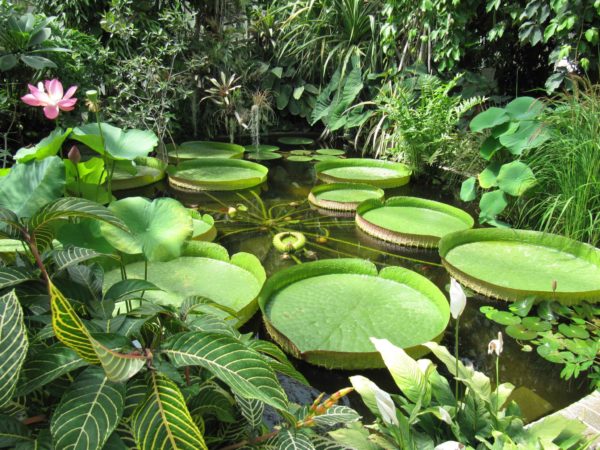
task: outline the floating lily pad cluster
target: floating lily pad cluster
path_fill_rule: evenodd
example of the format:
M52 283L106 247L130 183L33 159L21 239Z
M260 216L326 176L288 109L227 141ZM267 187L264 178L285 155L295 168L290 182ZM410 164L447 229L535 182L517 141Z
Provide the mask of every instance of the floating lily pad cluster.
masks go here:
M246 152L246 156L250 159L255 160L273 160L282 158L282 154L278 152L280 149L278 146L262 144L257 145L248 145L244 147Z

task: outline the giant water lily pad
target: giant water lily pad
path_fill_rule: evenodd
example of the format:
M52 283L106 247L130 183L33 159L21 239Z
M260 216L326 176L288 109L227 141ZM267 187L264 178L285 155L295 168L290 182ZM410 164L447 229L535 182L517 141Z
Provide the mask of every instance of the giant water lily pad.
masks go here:
M208 158L184 162L176 166L170 166L167 170L170 185L175 188L190 191L202 191L207 190L224 191L239 190L254 187L266 181L268 170L265 166L248 161L235 159Z
M236 144L210 141L188 141L174 147L170 145L168 152L169 162L173 164L180 162L198 159L199 158L243 158L244 147Z
M315 186L309 194L308 199L310 203L319 208L336 211L345 212L354 212L360 203L366 200L372 199L381 200L385 197L383 190L368 184L352 183L332 183Z
M464 211L446 204L421 198L400 196L391 198L384 202L377 200L368 200L362 203L357 209L356 222L359 228L365 232L379 239L396 244L421 247L436 247L441 237L450 233L471 228L475 225L473 218Z
M314 143L314 140L310 138L304 137L300 137L290 136L288 137L282 137L278 139L278 142L285 145L310 145Z
M411 170L404 164L372 159L354 158L344 159L328 160L317 163L315 167L318 178L326 183L343 182L350 182L365 183L382 188L390 188L399 187L407 184L410 180Z
M422 353L421 344L434 339L444 331L449 319L449 305L443 293L431 282L421 275L400 267L386 267L378 273L375 265L368 261L359 259L333 259L301 264L278 272L267 281L259 298L259 302L267 328L276 341L290 353L311 363L332 368L356 369L384 367L383 362L370 341L371 337L386 339L414 354Z
M144 296L145 300L159 304L179 306L185 297L200 296L223 306L235 312L236 317L233 322L239 326L248 320L258 309L256 300L266 278L264 269L257 258L252 254L240 252L230 258L225 248L213 243L201 242L191 242L181 257L167 262L149 262L147 279L163 290L159 291L147 291ZM144 279L144 261L127 264L126 271L128 279ZM122 278L119 268L105 274L104 284L107 288ZM219 313L218 309L210 308L212 313ZM220 311L223 317L229 316L226 312Z
M565 304L574 304L584 300L596 302L600 300L600 249L557 235L532 231L508 229L475 229L449 234L440 241L439 250L444 265L451 275L470 288L485 295L512 301L524 299L533 295L538 300L547 299L560 301Z
M152 184L159 181L165 177L166 164L158 159L151 157L136 158L129 171L118 165L113 172L112 187L112 191L131 189L142 187Z

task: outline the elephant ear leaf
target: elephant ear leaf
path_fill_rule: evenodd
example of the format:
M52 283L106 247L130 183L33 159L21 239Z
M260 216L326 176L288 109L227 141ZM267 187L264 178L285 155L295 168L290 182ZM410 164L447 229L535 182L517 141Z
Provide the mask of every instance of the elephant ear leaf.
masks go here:
M91 148L95 151L101 154L107 153L110 157L116 160L133 160L138 157L143 157L148 155L158 143L158 138L153 132L133 129L126 131L106 123L99 124L91 123L74 129L72 138L83 143Z
M28 345L27 333L25 328L22 309L14 291L0 297L0 409L9 403L14 393L19 376L25 357L27 353Z
M125 384L109 381L101 367L89 367L79 376L63 396L60 403L52 417L50 429L53 437L54 448L68 448L74 450L101 450L111 434L116 428L123 414L125 399Z
M169 448L183 450L208 450L200 431L194 422L188 409L183 396L176 384L167 378L152 371L148 376L148 390L145 397L138 405L131 418L131 425L137 446L141 450L153 450L157 448Z

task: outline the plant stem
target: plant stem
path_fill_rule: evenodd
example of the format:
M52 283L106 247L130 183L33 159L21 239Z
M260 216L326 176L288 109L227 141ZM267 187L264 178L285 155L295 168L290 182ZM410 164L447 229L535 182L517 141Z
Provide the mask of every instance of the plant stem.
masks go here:
M498 355L496 358L496 421L498 421L498 416L500 408L499 401L499 387L500 383L499 376L499 360L500 356Z
M459 397L459 382L458 378L459 372L459 326L460 316L456 318L455 329L455 358L456 364L455 371L456 369L455 376L455 398L458 403Z
M108 173L107 187L109 202L112 197L111 188L111 184L112 172L109 173L107 169L108 167L108 156L103 132L100 120L99 112L96 112L95 115L99 133L103 149L104 170ZM113 170L114 168L114 162L113 164Z

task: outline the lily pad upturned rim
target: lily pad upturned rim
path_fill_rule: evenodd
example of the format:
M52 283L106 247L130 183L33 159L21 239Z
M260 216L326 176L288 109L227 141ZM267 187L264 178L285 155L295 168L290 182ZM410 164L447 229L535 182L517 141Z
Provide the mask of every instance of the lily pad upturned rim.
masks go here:
M278 142L285 145L310 145L314 143L314 139L306 137L296 136L285 136L278 138L277 141Z
M318 196L323 193L338 190L353 190L353 189L372 192L377 195L379 200L383 200L385 194L383 190L370 184L360 183L330 183L328 184L322 184L313 187L308 195L308 199L311 204L319 208L336 211L347 212L354 212L362 201L351 201L347 202L319 199Z
M197 210L189 209L192 220L193 230L191 240L212 242L216 238L217 234L214 218L209 214L200 214Z
M415 197L405 196L397 196L389 198L385 201L375 200L367 200L358 206L355 218L356 223L359 229L376 238L398 245L429 248L434 248L438 246L441 237L431 235L421 234L403 233L389 229L366 220L363 215L369 211L386 206L395 206L416 207L435 211L450 215L464 222L466 227L471 228L474 226L474 220L472 216L465 211L450 205L432 200Z
M306 238L303 233L296 231L285 231L278 233L273 237L272 242L273 246L281 253L290 252L294 252L299 250L303 248L306 244ZM293 242L283 242L287 238L293 238Z
M378 272L376 266L369 261L357 258L343 258L339 259L329 259L306 263L281 270L270 277L265 284L259 296L258 301L266 328L273 339L287 352L295 357L316 365L347 370L356 369L381 368L385 367L380 354L373 348L373 352L341 352L318 350L301 351L296 344L278 330L276 325L271 322L268 313L268 306L274 295L279 291L295 283L310 278L333 274L355 274L382 278L397 282L420 292L429 298L439 310L441 323L435 335L424 337L423 342L438 340L446 328L450 318L449 304L445 296L435 284L425 277L413 271L400 267L387 267ZM420 344L404 349L414 357L419 357L429 352ZM319 313L315 311L315 317L319 317Z
M577 256L595 265L600 266L600 250L590 245L559 235L528 230L491 228L483 228L462 231L449 234L440 239L439 252L442 263L450 275L469 288L483 295L508 301L518 301L533 296L539 301L546 299L558 301L566 305L576 304L581 301L600 302L600 282L597 289L589 291L573 292L554 292L550 289L543 291L526 290L515 287L510 288L487 282L469 274L449 263L446 258L450 251L464 244L486 241L506 241L527 243L559 250L566 253Z
M400 187L409 183L412 172L408 166L402 163L366 158L348 158L346 159L333 159L318 162L315 167L317 178L326 183L348 182L349 183L356 182L369 184L383 189ZM358 167L381 168L389 169L395 171L398 175L382 179L373 180L350 178L333 176L329 174L325 173L325 171L336 168L342 168L345 167Z
M249 275L256 279L259 290L254 298L248 298L248 302L240 309L236 311L237 321L231 321L238 328L248 321L258 310L258 295L266 279L266 274L264 268L261 263L255 255L244 252L239 252L230 256L227 250L222 246L216 243L197 241L190 241L183 251L181 257L170 261L159 263L160 264L173 264L184 258L197 258L214 260L232 265L249 273ZM128 273L133 274L132 266L137 263L140 267L140 272L143 273L143 261L136 258L125 266L130 269ZM120 278L120 270L116 268L108 272L117 274ZM150 278L147 280L152 282L160 288L160 283ZM148 291L145 296L151 301L152 291ZM175 293L171 293L175 296L180 297L182 301L186 296ZM151 265L157 263L149 263L149 273L151 273ZM198 283L206 283L206 280L199 280ZM188 295L192 296L196 294L189 291Z
M214 141L187 141L182 143L177 146L170 145L168 152L169 163L174 164L181 162L205 158L201 153L210 147L227 152L230 156L223 156L223 158L229 158L238 159L242 158L245 151L244 147L240 145L231 143ZM178 156L178 153L182 148L188 152L197 153L197 156ZM190 147L186 150L184 147Z
M144 166L154 170L153 173L139 175L137 174L122 178L113 176L111 183L112 189L114 191L132 189L138 188L150 185L164 179L167 166L167 164L157 158L151 157L139 157L134 160L137 166Z
M268 168L260 164L249 161L238 159L208 158L193 160L183 162L175 166L169 166L167 170L169 185L174 188L188 192L213 191L232 191L250 188L260 185L266 181L268 173ZM200 180L180 177L176 176L179 171L190 169L206 167L217 167L215 166L230 167L238 167L255 170L257 176L243 179L222 181L216 180Z

